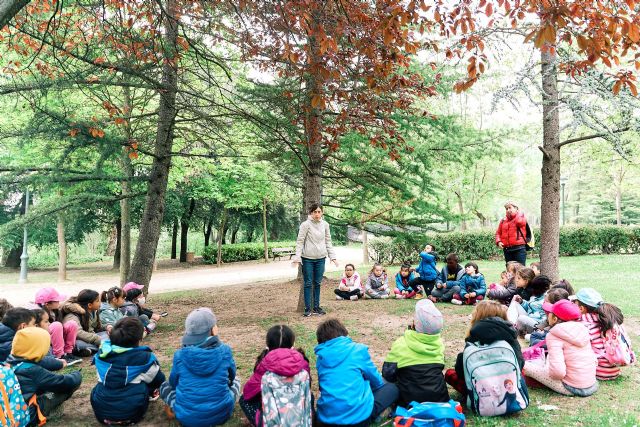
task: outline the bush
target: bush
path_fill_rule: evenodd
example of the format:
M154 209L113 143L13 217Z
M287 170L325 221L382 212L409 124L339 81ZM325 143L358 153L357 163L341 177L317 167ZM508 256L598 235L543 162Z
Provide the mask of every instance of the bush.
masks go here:
M442 262L447 254L453 252L457 253L461 259L489 259L502 257L502 252L495 244L495 230L474 230L465 232L431 233L425 234L404 234L393 237L383 237L372 239L370 243L370 255L373 260L385 264L398 264L405 260L416 262L419 253L427 243L433 244ZM640 227L592 226L565 226L560 229L560 254L570 256L593 254L640 253ZM540 237L539 228L533 230L536 241L535 253L539 252Z
M228 244L222 245L222 261L226 263L233 262L255 260L264 258L264 243L242 243L240 244ZM215 264L217 261L217 245L214 243L203 250L203 259L206 263ZM282 242L268 242L269 253L269 257L273 256L271 249L283 247L291 248L295 248L295 241L286 241Z

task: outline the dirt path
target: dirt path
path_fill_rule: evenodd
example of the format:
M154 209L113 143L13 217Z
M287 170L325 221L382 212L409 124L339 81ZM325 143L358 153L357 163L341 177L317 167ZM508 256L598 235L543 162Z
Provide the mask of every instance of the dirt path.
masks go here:
M160 262L158 270L152 276L150 287L152 293L161 293L181 290L198 289L241 284L250 284L274 280L285 281L295 278L297 271L287 259L266 264L257 261L226 264L219 268L211 265L184 265L170 260ZM77 294L82 289L89 288L101 291L118 284L118 273L105 263L98 263L85 266L80 266L69 270L69 280L58 284L55 271L38 271L29 273L29 283L22 285L17 284L18 274L13 272L3 274L3 282L10 282L0 285L0 295L15 305L21 305L31 301L36 290L42 287L49 286L55 287L59 292L69 295ZM359 247L335 247L340 266L338 268L327 262L327 272L342 270L345 263L361 264L362 252Z

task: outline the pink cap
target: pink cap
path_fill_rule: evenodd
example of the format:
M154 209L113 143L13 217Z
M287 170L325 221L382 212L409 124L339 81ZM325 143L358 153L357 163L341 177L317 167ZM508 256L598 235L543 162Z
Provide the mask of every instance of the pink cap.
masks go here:
M578 320L581 316L580 310L578 306L572 302L568 300L560 300L553 304L547 302L543 303L542 309L546 312L550 312L557 316L560 319L564 321Z
M53 288L50 287L39 289L36 293L34 302L37 304L43 304L49 302L62 302L66 300L67 296L61 294Z
M145 287L134 282L127 282L123 287L123 291L126 292L133 289L142 289Z

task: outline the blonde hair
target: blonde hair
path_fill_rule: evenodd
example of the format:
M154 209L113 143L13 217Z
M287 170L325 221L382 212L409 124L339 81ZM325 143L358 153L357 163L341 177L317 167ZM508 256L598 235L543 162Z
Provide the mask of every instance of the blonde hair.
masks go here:
M497 301L491 300L482 300L477 303L472 313L470 329L467 333L467 337L469 337L471 328L478 322L484 319L491 317L498 317L504 320L508 320L507 317L507 311L506 307Z
M517 272L520 269L524 267L523 265L516 261L510 261L506 263L506 270L514 276Z

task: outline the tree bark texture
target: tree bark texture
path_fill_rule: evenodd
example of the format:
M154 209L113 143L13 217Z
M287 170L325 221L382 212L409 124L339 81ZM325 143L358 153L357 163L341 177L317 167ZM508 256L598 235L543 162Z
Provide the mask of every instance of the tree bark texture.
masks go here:
M172 231L171 252L171 259L176 259L177 257L177 243L178 225L178 221L176 218L173 223Z
M220 226L220 230L218 234L217 260L217 266L220 267L222 263L222 247L224 236L224 230L226 225L228 210L226 207L223 209L223 213Z
M262 215L263 234L264 254L264 263L268 263L269 259L268 255L268 251L267 228L267 202L266 197L264 200L263 198Z
M463 232L467 230L467 223L465 218L464 207L463 201L460 193L456 192L456 194L458 205L459 213L461 217L460 230L460 231L464 231Z
M131 236L130 201L129 197L123 197L120 202L121 214L120 222L121 226L120 243L120 286L124 285L129 275L131 264ZM132 142L131 121L132 101L129 87L123 87L124 103L124 110L126 115L125 126L126 140ZM128 149L123 147L120 157L120 163L123 174L125 178L132 178L134 173ZM121 195L126 196L131 195L130 181L126 179L121 182Z
M0 0L0 29L3 29L13 18L16 14L30 2L30 0Z
M548 276L554 283L559 277L559 265L558 261L559 251L560 196L560 168L559 125L558 92L556 58L555 52L550 52L548 48L541 51L542 82L543 96L543 143L542 147L543 155L541 174L542 178L541 210L540 257L542 273Z
M59 257L58 264L58 282L63 282L67 280L67 246L66 242L65 233L64 217L62 213L59 213L57 220L57 230L58 252Z
M153 160L150 177L135 255L131 267L129 279L144 286L143 292L147 292L153 269L165 208L165 199L171 161L171 153L174 137L176 111L177 77L177 67L176 60L178 29L177 22L174 18L177 6L176 0L166 0L166 7L167 15L164 16L164 43L165 59L162 70L162 82L165 89L159 92L160 97L158 109L158 123Z
M114 224L115 237L114 242L115 240L115 246L113 252L113 262L112 269L117 270L120 268L121 258L121 243L122 239L121 224L119 219Z
M210 218L207 223L206 226L204 233L204 246L207 247L210 245L210 241L212 234L213 219Z
M195 208L195 199L191 198L188 209L183 215L181 219L180 244L180 257L179 262L183 263L187 261L188 241L188 232L190 224L191 219Z

